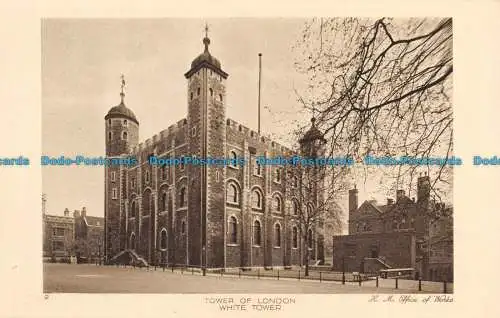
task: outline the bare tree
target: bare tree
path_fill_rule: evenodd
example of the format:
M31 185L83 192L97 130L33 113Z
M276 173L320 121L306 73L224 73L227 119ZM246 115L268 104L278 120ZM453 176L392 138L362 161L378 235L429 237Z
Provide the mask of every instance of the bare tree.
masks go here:
M349 173L349 167L340 161L337 166L323 162L326 142L321 133L315 126L314 120L312 126L306 133L297 131L297 140L300 140L301 147L296 161L291 165L287 166L287 172L286 181L288 192L292 201L291 208L291 215L297 226L301 241L302 260L305 264L305 275L309 276L309 264L313 247L323 245L323 251L331 246L324 246L325 238L333 235L342 231L344 214L341 208L337 203L347 188L346 177Z
M309 89L298 93L303 106L316 114L318 128L322 129L328 142L330 155L341 153L361 161L366 155L381 156L407 156L419 159L433 157L451 158L453 151L453 121L451 99L452 77L452 19L380 19L334 18L330 19L314 19L306 24L302 36L294 48L299 57L295 65L297 70L309 78ZM363 167L365 174L373 176L375 170L384 177L394 178L392 182L384 182L383 186L389 184L391 189L413 184L418 166L409 165L390 167ZM439 198L448 193L452 183L452 170L449 165L444 164L437 166L425 166L432 179L432 191Z

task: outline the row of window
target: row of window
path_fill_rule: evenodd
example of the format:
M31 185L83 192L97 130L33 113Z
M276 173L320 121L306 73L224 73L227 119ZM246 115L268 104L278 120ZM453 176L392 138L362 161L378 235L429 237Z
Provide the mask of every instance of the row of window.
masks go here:
M212 98L214 97L214 90L211 88L209 88L209 93ZM201 89L199 86L196 90L197 96L200 96L201 90ZM223 101L223 97L222 94L220 94L218 95L218 99L221 103ZM192 91L190 94L190 100L193 100L194 98L194 94Z
M232 244L238 244L238 230L237 221L236 217L232 216L229 219L229 232L230 230L229 242ZM259 220L255 220L253 227L253 240L252 244L255 246L261 246L262 242L262 237L261 224ZM281 247L282 238L281 235L281 225L277 222L274 227L274 247ZM167 231L164 227L160 232L160 250L166 250L168 245L167 242L168 238L167 235ZM292 248L298 248L298 229L295 225L292 229ZM309 229L308 234L308 238L307 242L310 249L313 245L313 234L311 229ZM136 245L135 233L132 233L130 237L130 247L134 249ZM186 225L184 220L181 226L181 233L184 234L186 230Z
M229 219L229 242L232 244L238 244L238 229L237 220L235 216L231 216ZM253 226L253 238L252 245L257 246L261 246L262 242L262 238L261 223L259 220L255 220ZM277 222L274 227L274 247L281 247L281 225ZM298 248L298 229L295 225L292 229L292 248ZM310 249L313 245L313 234L311 228L308 231L308 238L307 242Z
M239 187L234 183L230 182L227 187L226 200L229 205L240 206L240 194ZM263 194L259 188L255 188L252 192L252 197L251 208L258 210L263 210ZM162 193L159 199L159 211L166 211L171 209L171 204L172 198L167 195L167 191ZM279 194L275 194L273 198L273 204L272 208L274 212L280 213L284 212L283 200ZM186 187L181 187L179 194L179 207L182 208L187 206L187 191ZM291 211L293 215L299 215L299 204L296 199L292 199L291 204ZM138 210L138 206L135 201L133 201L131 210L134 218L136 215L136 210ZM312 204L307 204L306 211L307 215L312 215L313 211ZM117 200L117 188L112 188L112 198Z
M160 232L160 245L159 249L164 251L167 250L168 244L168 240L167 231L164 227ZM136 247L136 237L135 233L132 232L130 237L129 246L130 248L135 249ZM186 225L185 221L182 221L181 228L181 234L185 234L186 230Z
M65 236L65 230L64 228L60 228L54 227L53 226L52 231L53 236Z
M123 131L121 134L121 140L123 140L127 141L128 139L128 135L127 131ZM108 134L108 139L109 141L113 140L113 135L111 131L109 131Z
M406 220L406 218L403 218L399 221L394 219L391 226L389 223L385 223L386 225L386 230L390 230L392 227L392 230L407 229L414 228L415 224L415 220L412 218L409 223ZM372 225L372 224L365 222L361 223L357 223L356 228L356 232L360 233L361 232L369 232L373 230Z
M282 169L278 167L275 167L274 170L273 177L273 181L277 183L281 183L282 179ZM258 176L263 176L263 172L262 165L258 164L257 160L254 160L253 167L253 175ZM238 167L236 163L238 162L238 157L236 152L231 150L230 155L230 164L229 166L237 169ZM295 188L298 187L298 179L295 175L294 177L290 171L289 176L291 179L291 187Z
M169 167L167 165L163 165L160 169L160 180L169 181L170 171ZM274 170L274 176L273 181L280 184L282 180L281 175L281 168L276 167ZM262 166L255 162L253 166L254 176L262 176ZM237 156L235 152L231 152L231 162L230 166L237 169L238 168L236 164L233 163L237 161ZM289 175L292 179L291 188L298 188L298 178L290 173ZM144 170L144 179L145 183L149 183L151 181L150 174L149 170ZM110 178L112 182L116 182L116 172L112 171ZM132 177L131 180L131 188L134 189L136 185L136 179ZM185 171L185 165L181 162L179 165L179 171ZM217 171L217 176L216 181L219 182L219 174Z
M159 210L162 211L167 211L172 209L172 198L167 195L167 192L163 192L159 199ZM187 203L186 188L184 187L180 189L179 194L179 208L183 208L187 206ZM136 201L132 201L131 206L131 212L130 217L136 218L138 216L139 212L139 204L136 203ZM150 198L150 202L149 203L151 207L152 205L152 198ZM147 213L147 210L144 211Z
M226 202L232 205L239 206L241 205L240 194L240 190L238 185L234 182L230 181L226 189ZM263 194L259 188L253 188L251 195L251 206L253 209L262 210L263 208ZM272 201L272 210L279 213L284 212L283 198L278 194L274 194ZM296 199L292 199L292 203L291 210L294 215L299 215L299 204ZM307 215L311 215L313 213L313 209L312 205L308 204L306 209Z
M122 122L123 126L126 127L128 126L128 120L126 119L125 118ZM108 119L108 126L111 126L112 124L112 119Z

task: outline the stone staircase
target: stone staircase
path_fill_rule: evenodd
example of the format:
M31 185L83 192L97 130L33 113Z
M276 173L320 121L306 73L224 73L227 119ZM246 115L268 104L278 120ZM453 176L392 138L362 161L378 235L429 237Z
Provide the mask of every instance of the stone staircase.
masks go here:
M390 269L393 267L383 258L378 257L380 258L365 258L364 261L364 272L367 273L378 274L380 270L386 269Z
M118 264L123 265L134 265L138 267L148 267L149 265L145 259L143 258L133 250L129 249L125 249L117 254L108 262L110 265L114 265Z

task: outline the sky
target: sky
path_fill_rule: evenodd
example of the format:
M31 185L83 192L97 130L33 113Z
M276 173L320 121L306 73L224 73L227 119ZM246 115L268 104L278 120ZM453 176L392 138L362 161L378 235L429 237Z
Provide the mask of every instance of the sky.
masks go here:
M184 76L193 60L202 52L205 22L209 24L210 52L220 60L223 70L229 74L227 85L227 116L257 131L258 61L258 53L262 53L261 130L281 141L286 141L290 134L293 121L308 122L312 114L303 112L296 93L305 88L306 82L302 75L296 72L293 65L296 60L292 47L297 40L306 20L296 19L144 19L126 20L116 19L51 19L42 21L42 154L52 157L84 155L90 157L99 157L105 154L104 117L110 108L120 103L120 75L125 74L125 103L136 115L140 123L140 143L187 116L187 82ZM44 166L42 170L43 191L47 196L47 214L62 215L65 207L72 211L86 206L88 215L104 216L104 168L100 166ZM362 186L358 185L360 201L373 196L369 182ZM347 202L338 202L345 207Z

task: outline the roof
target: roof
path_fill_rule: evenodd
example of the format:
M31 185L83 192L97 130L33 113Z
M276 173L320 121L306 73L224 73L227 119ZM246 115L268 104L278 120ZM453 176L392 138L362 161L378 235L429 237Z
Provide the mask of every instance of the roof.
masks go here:
M127 107L125 105L122 99L122 101L119 105L115 106L110 109L105 117L105 120L112 118L124 118L124 117L136 123L136 124L140 124L139 123L134 113Z
M315 119L314 116L311 120L311 127L298 142L303 143L316 140L321 140L326 143L326 141L323 135L319 129L315 126Z
M194 59L191 64L191 68L185 75L186 78L189 77L202 67L206 67L211 69L217 73L225 78L229 75L222 70L220 61L209 52L208 47L210 43L210 39L206 36L203 40L205 47L204 52Z
M84 217L86 224L86 225L91 226L104 226L104 218L102 217L86 216Z

